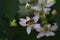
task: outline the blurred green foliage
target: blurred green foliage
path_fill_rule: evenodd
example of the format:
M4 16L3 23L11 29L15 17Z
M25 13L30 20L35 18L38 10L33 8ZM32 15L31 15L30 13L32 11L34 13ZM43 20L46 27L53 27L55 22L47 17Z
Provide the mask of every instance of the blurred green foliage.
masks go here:
M52 8L57 10L57 15L54 19L56 20L51 20L57 22L59 28L58 29L56 32L56 36L50 37L45 37L38 39L36 39L37 32L34 30L31 31L33 32L29 35L27 35L26 30L26 28L23 28L23 27L19 25L19 20L18 18L20 17L24 17L29 15L29 17L31 13L32 15L31 9L28 13L28 9L27 11L24 7L26 3L26 2L33 3L35 1L29 0L19 0L21 1L17 0L0 0L0 40L60 40L60 0L56 0L56 4L51 7ZM12 20L15 19L17 20L17 24L18 24L16 27L10 27L10 23L9 25L11 19ZM18 14L18 10L21 10L19 12ZM19 8L20 8L21 9L19 9Z

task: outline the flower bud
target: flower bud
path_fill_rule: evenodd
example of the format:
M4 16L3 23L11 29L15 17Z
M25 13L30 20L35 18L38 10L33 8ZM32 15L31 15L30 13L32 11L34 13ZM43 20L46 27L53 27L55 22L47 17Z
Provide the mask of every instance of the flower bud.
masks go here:
M11 22L10 20L10 26L17 26L16 20L14 18Z
M26 6L24 6L28 9L32 8L31 7L30 4L26 3Z
M53 10L52 13L53 16L57 15L56 14L56 10Z

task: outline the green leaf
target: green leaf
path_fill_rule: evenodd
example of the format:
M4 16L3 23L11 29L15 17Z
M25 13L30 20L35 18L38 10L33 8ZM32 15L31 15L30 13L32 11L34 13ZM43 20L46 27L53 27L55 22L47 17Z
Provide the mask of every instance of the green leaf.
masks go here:
M8 0L7 3L6 5L5 3L6 7L5 6L6 10L4 10L5 12L5 16L4 17L10 18L8 19L14 18L14 15L15 17L18 9L17 6L18 8L18 0Z

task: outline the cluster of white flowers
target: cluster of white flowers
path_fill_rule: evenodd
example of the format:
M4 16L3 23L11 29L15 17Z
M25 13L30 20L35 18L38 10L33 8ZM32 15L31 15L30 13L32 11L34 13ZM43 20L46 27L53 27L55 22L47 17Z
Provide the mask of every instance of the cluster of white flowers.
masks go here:
M48 15L51 9L49 8L56 3L52 0L38 0L36 4L37 5L31 5L27 3L25 7L27 8L31 8L29 9L34 10L34 17L26 17L26 19L22 18L20 18L19 24L24 27L26 27L26 31L28 35L30 34L32 29L34 29L38 32L40 33L37 35L37 38L40 38L44 36L48 37L49 36L54 36L55 35L54 31L56 31L58 27L56 23L53 23L53 25L47 22L46 17L47 13ZM53 16L56 12L54 9L52 12ZM42 23L41 24L37 22L41 19L42 21Z

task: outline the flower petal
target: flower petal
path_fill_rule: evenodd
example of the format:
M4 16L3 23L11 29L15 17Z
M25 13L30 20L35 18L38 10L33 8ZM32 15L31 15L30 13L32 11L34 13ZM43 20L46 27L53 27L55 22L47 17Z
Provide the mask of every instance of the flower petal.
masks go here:
M33 17L34 23L38 22L39 18L39 15L36 15Z
M30 19L30 17L26 17L26 20L29 21Z
M44 3L46 1L44 0L38 0L38 4Z
M42 28L40 24L34 24L33 27L37 32L41 32L42 30Z
M22 17L19 22L20 25L25 26L26 26L26 21L27 23L26 19L22 19Z
M57 24L55 22L54 25L49 29L52 31L56 31L58 28Z
M38 38L40 38L46 35L42 32L38 34L37 37Z
M49 14L49 11L52 9L48 8L44 8L44 12L45 14Z
M39 24L35 24L34 23L33 28L38 29L36 28L41 28L41 25Z
M44 8L44 12L50 11L52 9L48 8Z
M31 29L32 29L29 25L29 28L28 26L26 30L28 35L31 33Z
M49 36L54 36L56 34L53 32L47 32L46 34L47 38Z
M55 4L53 3L55 2L48 2L50 3L46 3L46 7L50 7Z
M38 4L41 4L42 2L42 0L38 0Z
M32 11L33 10L40 11L42 9L38 6L31 6Z

